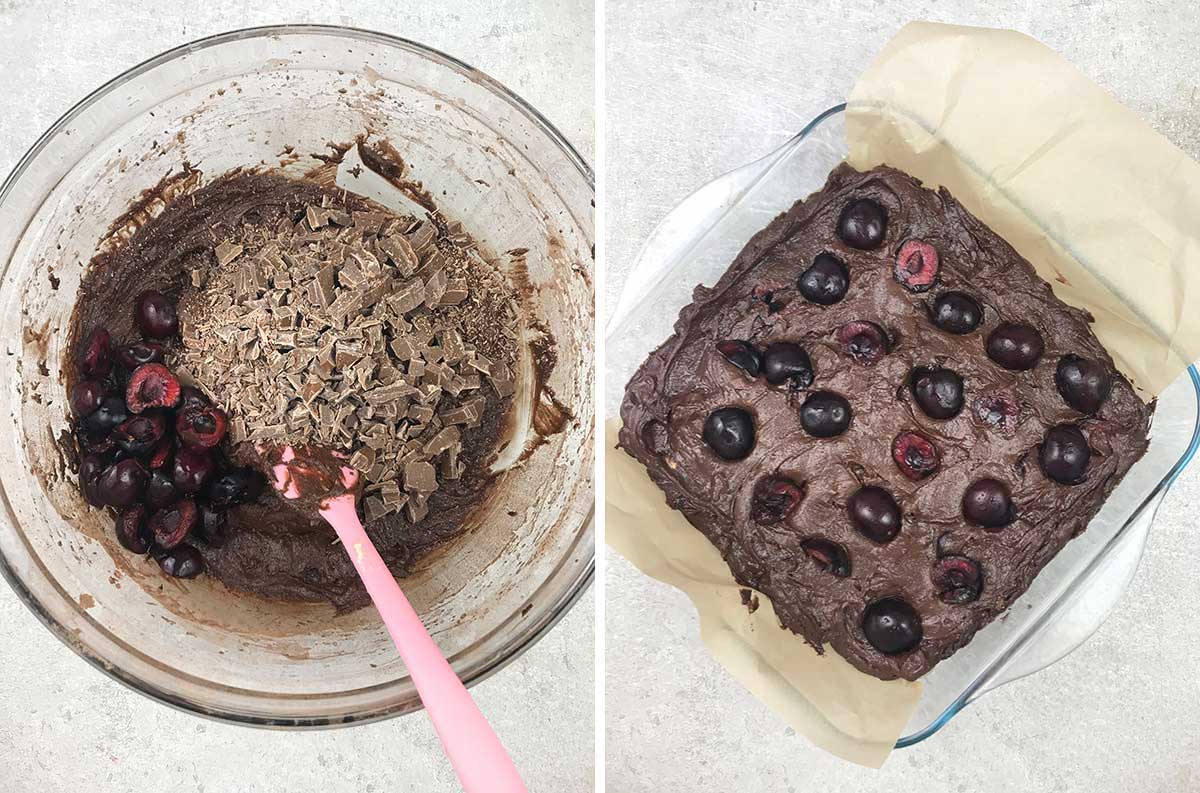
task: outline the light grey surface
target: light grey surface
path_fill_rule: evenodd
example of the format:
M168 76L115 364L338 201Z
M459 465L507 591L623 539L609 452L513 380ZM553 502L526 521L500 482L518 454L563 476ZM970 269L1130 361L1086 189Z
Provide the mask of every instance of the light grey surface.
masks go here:
M642 575L612 552L607 552L606 673L607 789L617 792L652 791L924 791L928 793L989 791L1192 791L1200 789L1200 642L1192 612L1200 598L1195 504L1200 494L1200 468L1194 466L1176 483L1162 507L1136 579L1110 619L1084 646L1051 668L986 695L924 744L895 752L879 772L852 766L811 747L737 684L702 650L693 609L682 594ZM606 20L607 304L612 306L639 247L661 217L697 186L778 146L818 112L842 100L857 76L887 39L907 21L917 19L1017 28L1053 46L1192 156L1200 156L1200 87L1194 62L1200 15L1189 2L974 3L966 1L776 3L761 1L690 4L608 3ZM624 383L607 383L607 408L612 414Z
M92 668L50 635L5 585L0 585L0 789L1 793L166 790L184 793L275 793L279 791L453 791L459 789L424 713L345 730L299 733L271 732L223 725L170 710L120 686ZM463 59L503 82L545 114L590 162L594 159L593 102L593 10L586 0L537 4L514 0L419 3L336 3L294 0L271 14L270 5L236 0L36 3L11 0L0 2L0 70L6 76L0 94L0 169L7 172L36 137L64 111L103 81L165 49L223 30L285 22L316 22L369 28L420 41ZM533 791L576 793L593 789L594 753L593 597L590 589L576 608L529 652L473 691Z

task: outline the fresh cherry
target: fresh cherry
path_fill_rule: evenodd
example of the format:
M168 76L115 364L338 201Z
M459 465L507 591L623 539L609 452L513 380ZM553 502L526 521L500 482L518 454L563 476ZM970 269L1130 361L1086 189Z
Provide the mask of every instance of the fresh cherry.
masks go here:
M113 432L113 439L118 446L129 454L138 457L144 456L151 452L164 437L166 426L166 419L160 414L149 414L145 415L134 416L117 426Z
M179 408L183 410L191 408L202 408L211 406L212 402L201 390L193 386L182 386L180 390L180 401Z
M741 340L727 340L717 343L717 350L726 360L741 370L751 379L757 377L762 367L762 357L758 350L749 342Z
M174 447L173 440L165 435L151 453L146 465L152 469L161 469L165 468L171 457Z
M1044 344L1041 334L1031 326L1017 323L1003 323L991 332L987 338L986 347L988 357L1004 368L1015 371L1024 371L1036 366L1044 350Z
M1071 485L1084 481L1091 454L1087 439L1077 426L1070 424L1060 424L1048 429L1040 449L1040 462L1045 475L1060 484Z
M902 518L900 509L893 496L886 489L876 486L865 486L855 492L848 502L848 510L851 520L860 533L876 543L883 544L891 541L900 531Z
M939 257L935 246L921 240L911 239L903 243L897 255L893 273L896 280L907 290L918 293L928 291L937 280L939 269Z
M768 383L772 385L778 385L788 382L799 388L805 388L812 384L814 377L813 365L808 354L800 345L790 342L774 342L766 347L763 358L763 372Z
M1097 361L1069 354L1060 359L1056 370L1055 381L1057 389L1064 400L1073 408L1084 414L1095 414L1112 391L1112 376L1107 367Z
M895 437L892 447L892 456L898 467L910 480L919 481L935 473L940 465L939 455L935 446L929 439L915 432L905 432Z
M201 505L199 509L200 513L199 521L193 531L193 536L208 545L214 547L219 547L223 545L226 539L227 516L225 512L218 510L206 505Z
M84 380L77 383L72 387L69 398L71 408L75 416L79 418L86 418L99 409L105 396L105 388L99 380Z
M934 563L930 580L944 603L956 605L968 603L978 599L983 585L983 575L978 563L966 557L960 556L946 556L939 559Z
M266 485L266 479L261 473L251 468L243 467L222 472L210 481L206 489L207 500L215 509L226 509L238 504L254 502L262 494Z
M976 417L984 425L998 429L1006 436L1011 436L1016 430L1020 416L1020 408L1015 398L1006 392L998 391L980 395L973 404L973 410Z
M801 425L808 434L818 438L827 438L839 435L846 431L851 421L851 410L849 402L839 394L827 391L817 391L808 396L802 405L800 411Z
M111 369L112 361L112 343L111 336L105 328L96 328L89 335L83 344L80 365L82 371L87 377L100 378L108 374Z
M175 305L159 291L149 290L138 296L134 317L143 334L150 338L163 339L174 335L178 332L179 326L178 317Z
M98 408L91 413L83 422L83 426L89 433L106 434L125 421L128 417L127 409L124 401L118 396L109 396L104 398Z
M81 491L88 503L94 506L104 506L104 501L100 495L99 484L100 478L106 467L105 460L100 454L86 454L80 462L78 473Z
M180 399L181 388L177 378L163 364L151 363L144 365L133 371L126 389L126 404L131 412L139 413L152 408L174 408Z
M1008 487L1000 481L990 478L984 478L972 483L965 492L962 501L963 516L969 521L985 528L994 529L1009 525L1016 518L1016 510Z
M919 644L923 634L921 619L913 607L905 601L894 597L889 597L871 603L865 611L862 623L862 629L868 641L876 650L887 655L895 655L911 650Z
M162 470L156 469L150 472L143 500L151 509L156 510L166 507L178 500L179 496L171 477Z
M934 300L931 310L931 319L934 325L947 332L959 335L967 334L975 330L982 322L983 310L979 303L965 293L954 291L942 293Z
M873 200L864 198L853 201L841 213L837 227L837 234L847 245L859 249L872 249L878 247L882 242L886 233L887 215L886 209Z
M751 499L751 518L756 524L769 525L785 520L793 513L805 496L806 487L783 475L771 475L760 479L756 484Z
M188 408L181 411L177 417L175 427L178 437L184 445L194 448L206 449L216 447L225 436L227 424L226 416L219 408L211 407Z
M147 480L147 474L141 463L134 459L126 459L116 463L104 470L99 479L97 489L98 496L105 505L117 507L129 507L140 499Z
M142 365L149 363L164 363L165 357L162 345L154 342L142 342L120 347L117 352L117 357L126 370L131 372Z
M952 370L941 367L932 368L918 367L911 372L909 385L915 400L923 412L928 416L935 419L948 419L954 417L961 411L964 401L962 378Z
M849 287L849 272L844 263L837 256L824 252L816 256L812 265L801 274L798 280L798 288L802 296L808 301L822 305L831 305L843 299Z
M184 499L154 513L149 523L156 544L161 548L169 550L183 542L197 525L199 514L196 504L192 500Z
M172 481L179 492L190 495L198 493L215 470L215 466L210 455L207 450L199 450L185 447L181 447L175 454L172 476Z
M885 356L889 349L888 336L882 327L870 321L852 321L842 326L838 331L837 338L844 351L858 362L869 365L877 362Z
M705 422L702 437L718 456L726 460L739 460L748 456L754 447L755 429L753 420L748 412L740 408L726 407L717 410L710 414Z
M813 560L823 569L838 577L845 578L851 574L851 565L848 553L842 546L834 542L820 538L811 538L802 541L801 546L806 555Z
M150 549L150 537L146 522L146 509L141 505L135 505L121 512L115 524L115 533L121 545L128 550L136 554L144 554Z
M155 557L161 569L167 574L178 578L189 579L198 576L204 569L203 557L193 546L183 543L168 551L156 552Z

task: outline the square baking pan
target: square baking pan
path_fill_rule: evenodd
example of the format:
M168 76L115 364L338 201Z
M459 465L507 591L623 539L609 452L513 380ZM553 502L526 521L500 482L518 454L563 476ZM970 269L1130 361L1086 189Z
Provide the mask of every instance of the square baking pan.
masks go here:
M966 705L1003 684L1045 668L1075 649L1102 624L1136 572L1154 515L1168 488L1192 457L1200 440L1200 374L1192 366L1158 397L1147 454L1133 466L1083 534L1068 543L1005 614L978 632L969 644L926 674L920 703L896 747L912 745L935 733ZM642 361L671 334L679 310L691 302L694 285L715 283L752 236L793 203L821 189L829 172L847 157L844 104L818 115L796 136L766 156L702 186L667 215L644 245L607 323L607 414L616 415L625 384Z

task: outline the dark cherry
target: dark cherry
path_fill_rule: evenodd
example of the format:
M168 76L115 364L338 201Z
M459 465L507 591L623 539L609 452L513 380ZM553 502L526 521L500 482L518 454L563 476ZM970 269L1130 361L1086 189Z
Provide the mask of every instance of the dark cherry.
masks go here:
M1083 433L1077 426L1070 424L1060 424L1048 429L1040 449L1040 463L1045 474L1051 479L1059 483L1067 485L1078 484L1084 480L1091 453L1087 440Z
M72 387L69 398L71 408L75 416L79 418L86 418L99 409L105 396L105 388L99 380L84 380L77 383Z
M861 534L876 543L883 544L891 541L900 531L902 518L900 508L892 495L886 489L876 486L865 486L853 494L848 503L848 511L852 522Z
M163 438L166 428L166 420L161 414L133 416L115 428L112 437L117 445L131 455L139 457L146 455L152 451Z
M718 352L729 362L740 369L751 379L757 377L762 367L762 357L758 350L749 342L741 340L728 340L720 342L716 345Z
M963 516L970 522L985 528L994 529L1009 525L1016 517L1016 510L1008 487L1000 481L988 477L972 483L963 494L962 505Z
M142 365L149 363L163 363L165 359L164 351L162 345L154 342L142 342L120 347L117 352L117 358L126 369L131 372Z
M788 382L797 387L805 388L812 384L814 377L813 365L808 354L800 345L790 342L774 342L766 347L763 358L763 372L768 383L774 385L778 385Z
M161 293L153 290L149 290L138 296L134 314L135 320L146 337L158 339L167 338L176 334L179 328L178 317L174 303Z
M895 278L903 287L912 292L921 293L929 290L937 280L939 269L939 257L935 246L921 240L911 239L903 243L897 255L893 273Z
M199 520L193 531L193 536L208 545L214 547L220 547L225 543L226 537L227 516L225 512L218 510L206 505L201 505L199 509L200 515Z
M177 378L163 364L151 363L142 366L132 372L126 390L125 402L132 413L140 413L151 408L174 408L180 399L181 388Z
M215 466L210 455L207 450L199 450L183 447L176 451L175 455L172 476L173 485L182 493L190 495L199 492L215 470Z
M1098 410L1110 394L1112 386L1112 376L1107 367L1099 362L1070 354L1060 358L1056 371L1055 380L1058 391L1067 404L1082 413L1093 414Z
M933 302L930 313L933 324L944 331L954 334L963 335L974 331L982 322L983 310L979 303L963 292L950 291L938 296Z
M155 554L156 561L165 573L174 577L188 579L198 576L204 569L203 558L197 549L188 544L184 543L168 551L162 551Z
M843 299L849 287L849 272L844 263L837 257L824 251L816 256L812 265L801 274L798 280L798 288L802 296L808 301L822 305L831 305Z
M1036 366L1044 350L1044 344L1041 334L1029 325L1014 323L1003 323L991 332L987 338L986 347L988 357L1004 368L1015 371L1024 371Z
M106 434L128 419L127 409L124 401L118 396L108 396L102 400L100 406L89 415L83 422L83 426L89 433Z
M1015 398L1006 392L993 392L981 395L974 401L973 408L976 418L984 425L998 429L1006 436L1011 436L1016 430L1020 416L1020 408Z
M154 510L162 509L178 500L179 495L170 476L163 471L155 469L150 472L143 499L147 506Z
M910 650L918 645L922 637L922 625L920 617L912 606L904 600L894 597L889 597L871 603L864 612L862 629L869 643L878 651L887 655L896 655Z
M777 523L789 517L799 505L806 493L806 486L782 475L771 475L760 479L756 484L751 499L751 518L756 524L767 525Z
M154 541L160 548L168 550L177 546L188 537L197 524L199 517L198 508L192 500L184 499L154 513L149 522L150 528L154 536Z
M801 425L808 434L818 438L827 438L839 435L846 431L851 421L851 410L849 402L838 394L827 391L817 391L808 396L802 405L800 411Z
M221 473L210 481L206 489L207 500L215 509L226 509L238 504L253 502L259 498L266 486L266 479L261 473L251 468L236 468Z
M865 321L852 321L842 326L838 331L837 338L844 351L858 362L869 365L878 362L889 352L889 339L883 328L873 322Z
M116 463L104 470L98 481L97 492L101 501L107 506L122 507L131 506L139 500L146 484L147 474L141 463L133 459L126 459Z
M710 414L704 423L702 438L714 451L717 455L726 460L739 460L748 456L754 447L755 431L753 419L747 411L739 408L729 407L719 409Z
M100 478L106 467L105 459L100 454L87 454L81 459L78 473L81 491L88 503L94 506L104 506L104 501L100 496L99 484Z
M115 533L121 545L128 550L136 554L146 554L150 548L150 537L146 522L146 509L141 505L135 505L121 512L115 524Z
M935 473L941 464L937 449L929 439L915 432L905 432L895 437L892 447L892 456L898 467L910 480L919 481Z
M849 555L842 546L834 542L820 538L805 539L801 544L802 549L808 557L814 560L823 569L831 573L835 576L845 578L851 574L851 565Z
M181 386L179 409L200 408L208 407L213 404L204 393L199 389L193 386Z
M80 363L80 368L87 377L102 378L110 372L112 363L112 347L111 336L105 328L95 328L84 341Z
M158 444L151 453L146 465L152 469L162 469L166 467L171 458L174 447L173 439L166 435Z
M841 213L837 227L837 234L847 245L859 249L872 249L878 247L883 241L886 233L887 215L886 209L874 200L864 198L853 201Z
M926 415L935 419L948 419L957 415L962 409L964 402L964 387L962 378L952 370L940 367L934 368L917 367L910 374L910 388L917 404Z
M204 449L212 448L219 444L226 434L227 420L225 414L220 409L209 406L183 409L177 416L175 428L180 441L186 446Z
M973 560L962 556L946 556L939 559L934 563L931 575L932 584L939 594L940 599L947 604L965 604L978 599L983 585L983 576L979 564Z

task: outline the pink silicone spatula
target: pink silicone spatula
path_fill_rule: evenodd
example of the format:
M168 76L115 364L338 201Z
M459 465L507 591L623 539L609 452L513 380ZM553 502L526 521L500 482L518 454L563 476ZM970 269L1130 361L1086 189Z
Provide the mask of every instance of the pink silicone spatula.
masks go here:
M405 664L450 761L466 793L526 793L526 788L501 742L432 639L365 532L357 516L354 491L359 472L340 465L341 484L327 498L323 492L301 492L321 488L321 477L304 475L322 467L296 455L290 446L279 450L279 463L272 466L275 487L285 498L320 498L317 511L334 529L350 557Z

